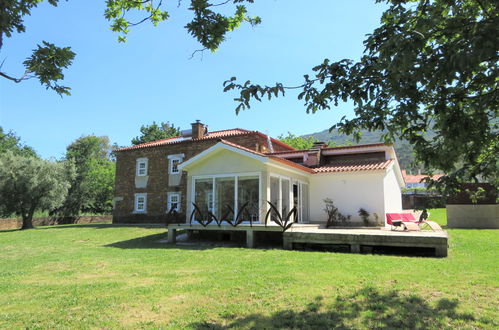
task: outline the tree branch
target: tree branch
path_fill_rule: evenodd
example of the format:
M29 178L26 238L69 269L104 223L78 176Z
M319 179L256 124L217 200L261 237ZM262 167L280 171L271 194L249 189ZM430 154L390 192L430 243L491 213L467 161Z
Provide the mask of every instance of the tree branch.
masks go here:
M0 72L0 76L4 77L4 78L8 79L17 83L19 83L23 80L19 78L15 78L8 75L2 72Z
M202 54L203 56L204 51L208 49L209 48L204 47L206 48L196 50L193 52L189 58L189 60L193 59L196 53L200 52L202 57Z
M212 7L224 5L232 1L230 0L226 0L226 1L216 4L213 4L209 6Z
M481 0L476 0L476 1L484 13L489 17L491 17L490 13L487 10L483 4Z

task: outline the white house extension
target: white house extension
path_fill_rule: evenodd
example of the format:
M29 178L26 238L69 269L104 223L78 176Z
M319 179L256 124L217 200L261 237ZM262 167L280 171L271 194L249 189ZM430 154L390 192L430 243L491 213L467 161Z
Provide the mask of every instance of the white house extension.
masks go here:
M224 214L228 204L236 215L240 207L246 203L247 215L254 223L263 222L269 206L268 201L272 202L284 216L294 207L297 208L297 223L323 223L327 221L324 199L331 199L342 214L350 217L349 224L363 224L358 212L361 207L370 213L373 222L376 216L378 225L384 226L386 213L402 211L401 190L404 185L402 174L393 147L385 144L377 144L330 148L319 142L311 150L295 150L265 153L255 151L221 139L218 143L179 165L179 169L187 173L187 202L186 223L196 204L204 212L210 212L220 219Z

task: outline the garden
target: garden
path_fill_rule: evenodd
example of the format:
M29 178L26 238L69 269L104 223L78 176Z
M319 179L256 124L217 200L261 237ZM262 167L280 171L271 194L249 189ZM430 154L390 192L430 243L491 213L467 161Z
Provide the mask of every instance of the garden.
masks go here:
M498 230L449 230L449 258L437 258L380 255L236 248L213 245L170 245L165 242L166 228L113 226L109 224L83 224L40 227L25 231L5 230L0 232L0 328L80 328L84 327L119 328L153 327L205 329L230 328L452 328L498 328L499 322L496 313L499 307L497 264L499 244ZM433 219L445 226L445 209L430 210Z

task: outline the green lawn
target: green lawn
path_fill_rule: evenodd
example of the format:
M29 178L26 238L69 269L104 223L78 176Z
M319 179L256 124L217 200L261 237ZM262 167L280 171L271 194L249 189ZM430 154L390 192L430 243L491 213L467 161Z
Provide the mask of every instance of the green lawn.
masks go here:
M449 230L450 246L448 258L428 258L254 249L177 246L157 242L166 237L164 229L88 224L46 227L25 231L0 231L0 328L195 328L333 328L498 328L499 290L498 260L499 230Z

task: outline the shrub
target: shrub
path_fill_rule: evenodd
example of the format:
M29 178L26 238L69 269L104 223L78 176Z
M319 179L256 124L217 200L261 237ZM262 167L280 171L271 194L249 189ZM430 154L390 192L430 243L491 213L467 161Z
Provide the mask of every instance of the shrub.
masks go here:
M358 212L359 216L361 217L363 221L365 226L369 225L369 218L370 214L364 208L360 208Z
M351 217L350 215L346 216L345 216L339 212L337 207L334 206L334 201L329 198L327 198L323 200L325 204L325 208L324 211L326 212L327 216L327 222L326 227L328 228L336 224L337 223L346 223Z

